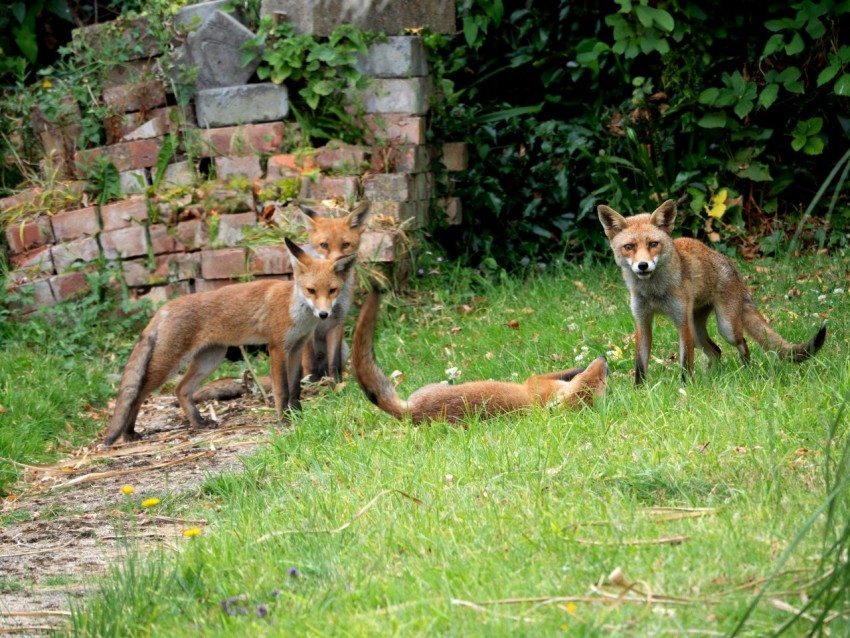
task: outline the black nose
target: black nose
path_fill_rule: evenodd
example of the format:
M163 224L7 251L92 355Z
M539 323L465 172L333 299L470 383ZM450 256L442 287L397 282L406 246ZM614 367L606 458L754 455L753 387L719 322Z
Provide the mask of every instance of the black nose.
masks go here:
M322 319L327 319L329 315L329 313L325 311L321 311L319 314L319 318Z
M649 265L647 262L642 262L638 263L638 269L642 271L644 271L648 269Z

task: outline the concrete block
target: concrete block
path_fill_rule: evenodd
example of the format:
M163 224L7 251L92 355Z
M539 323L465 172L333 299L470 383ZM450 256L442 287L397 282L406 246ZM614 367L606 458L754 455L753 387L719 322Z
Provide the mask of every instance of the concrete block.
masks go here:
M273 245L271 246L251 246L250 251L249 266L248 268L250 273L260 275L287 274L292 272L290 254L285 245Z
M111 260L142 256L147 254L147 247L146 228L137 225L115 230L102 232L100 236L100 242L104 257Z
M100 229L97 212L97 207L92 206L90 207L58 213L51 218L51 222L54 236L57 240L69 240L77 238L84 235L95 235Z
M144 193L151 183L150 176L147 169L140 168L135 170L124 171L119 173L119 179L121 190L125 195L132 195Z
M365 136L368 143L374 145L392 145L403 144L420 145L426 143L426 118L422 116L415 116L390 113L386 114L366 114L363 119L366 126Z
M246 273L246 248L225 248L214 250L204 250L200 252L201 274L204 279L229 279L241 277Z
M414 115L424 115L428 112L433 91L433 84L429 76L402 79L396 78L371 78L366 89L351 92L350 100L355 104L362 105L366 113L380 114L395 113Z
M222 215L218 216L218 228L214 243L216 246L234 246L243 238L245 227L257 225L257 216L255 212L246 212L244 213Z
M286 85L278 85L270 82L255 84L205 89L198 92L195 100L197 120L200 127L216 127L250 123L272 122L285 119L289 111L288 91Z
M403 78L423 76L429 75L425 49L420 36L390 36L384 41L377 41L370 45L366 55L358 55L355 67L359 72L367 76L387 78Z
M251 181L258 179L263 175L259 157L254 155L239 157L226 157L224 156L215 158L216 174L217 179L222 180L226 180L234 176L242 176Z
M61 274L75 264L91 262L99 258L101 253L97 240L93 237L85 236L73 241L58 243L53 246L51 252L54 265L56 272Z
M353 2L349 0L262 0L261 15L276 15L281 20L292 22L297 33L329 36L339 24L350 24L364 31L383 32L392 35L397 34L410 27L427 27L435 33L455 34L456 11L455 0L387 0L371 2Z
M104 232L128 227L136 223L144 222L148 218L146 200L142 197L132 197L132 198L108 204L101 206L100 213Z
M177 64L186 67L198 66L196 84L198 90L213 88L243 85L250 79L260 62L257 58L246 66L242 66L243 46L254 34L232 16L221 11L213 11L197 29L189 34L187 42L177 60Z
M49 278L48 281L55 301L59 302L87 293L90 289L87 278L83 272L78 271L57 275Z
M13 223L6 227L6 241L12 253L18 253L39 246L54 242L55 238L49 216L43 215L33 221L21 223Z
M244 155L252 152L261 153L273 153L278 151L282 145L285 127L282 122L259 124L250 124L242 126L205 129L201 130L201 138L202 146L200 155L206 157L217 155Z

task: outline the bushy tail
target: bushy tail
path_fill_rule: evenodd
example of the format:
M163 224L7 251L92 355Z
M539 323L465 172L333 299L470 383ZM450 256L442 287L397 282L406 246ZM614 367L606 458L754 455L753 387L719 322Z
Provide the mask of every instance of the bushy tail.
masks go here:
M374 284L365 301L357 321L352 344L351 361L358 383L370 401L384 411L398 418L402 418L407 412L407 403L398 396L393 386L376 362L374 354L374 337L377 313L380 305L380 292Z
M825 320L820 328L808 341L797 344L790 343L772 329L768 323L761 315L753 303L749 301L744 310L744 327L746 331L762 348L776 352L783 358L796 362L801 362L816 354L822 346L825 340L827 329Z
M132 425L129 421L133 418L133 407L139 402L139 395L144 384L149 362L154 351L157 337L157 330L153 329L147 335L143 335L133 350L124 371L114 410L107 429L105 443L107 447L111 445Z

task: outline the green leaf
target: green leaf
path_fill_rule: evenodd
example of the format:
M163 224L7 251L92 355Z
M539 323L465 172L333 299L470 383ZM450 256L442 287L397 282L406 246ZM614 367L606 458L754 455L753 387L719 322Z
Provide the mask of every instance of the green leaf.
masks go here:
M777 99L779 91L779 84L767 84L764 88L759 96L759 105L764 109L768 109Z
M826 28L822 21L813 16L806 25L806 30L810 37L814 40L821 38L826 32Z
M784 36L778 33L771 36L766 43L762 54L762 58L765 58L781 50L784 45Z
M810 155L818 155L822 154L825 145L823 140L819 137L812 137L807 139L805 146L803 148L803 153Z
M795 33L789 43L785 47L786 54L790 56L798 54L802 52L805 48L805 44L802 38L799 33Z
M668 32L672 32L675 27L675 22L671 14L665 10L656 8L653 14L653 20L659 27Z
M14 16L17 20L19 24L23 24L27 12L26 9L26 3L22 2L15 2L10 5L10 10Z
M817 86L820 87L827 83L835 77L840 69L840 65L834 64L824 68L818 75L816 83Z
M761 162L754 161L741 170L735 172L740 177L746 178L755 181L772 181L768 165Z
M642 5L638 5L634 7L634 12L637 18L642 25L647 28L651 27L653 23L652 11L650 7Z
M35 63L37 58L38 48L37 41L33 30L25 28L14 28L12 31L14 35L14 39L20 50L31 63Z
M701 128L722 128L726 126L727 120L727 115L725 111L717 111L703 115L697 123Z
M833 89L836 94L840 96L850 96L850 74L844 72L838 79L835 84Z
M704 90L701 92L698 98L699 103L710 105L714 105L717 99L720 94L720 89L713 87Z
M472 16L465 16L463 20L463 33L468 46L475 48L478 46L478 21Z
M73 24L74 20L69 8L67 0L47 0L45 4L45 10Z
M752 101L743 99L737 102L733 108L734 111L737 116L742 119L748 115L752 110L754 105Z

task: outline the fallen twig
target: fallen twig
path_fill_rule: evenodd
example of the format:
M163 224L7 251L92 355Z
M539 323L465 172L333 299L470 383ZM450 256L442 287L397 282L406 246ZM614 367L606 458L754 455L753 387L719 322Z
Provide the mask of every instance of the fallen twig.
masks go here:
M69 546L76 541L74 539L63 544L55 545L38 549L20 552L9 553L5 554L0 554L0 559L14 557L37 554Z
M67 481L58 485L53 486L54 489L69 487L80 483L87 482L119 476L123 476L161 469L183 463L215 455L215 451L209 450L200 453L158 464L151 465L139 468L90 473Z
M56 616L71 617L71 611L57 610L44 610L42 611L0 611L0 617L33 617Z
M633 546L642 545L673 544L678 544L690 540L690 536L678 536L669 538L642 540L642 539L619 541L598 541L586 539L571 539L575 542L580 544L608 546L625 545Z

